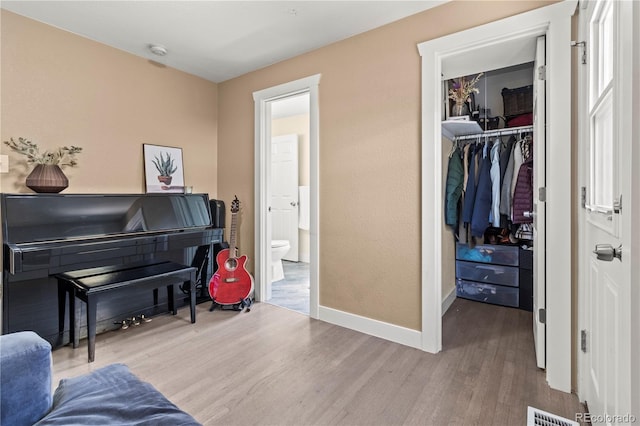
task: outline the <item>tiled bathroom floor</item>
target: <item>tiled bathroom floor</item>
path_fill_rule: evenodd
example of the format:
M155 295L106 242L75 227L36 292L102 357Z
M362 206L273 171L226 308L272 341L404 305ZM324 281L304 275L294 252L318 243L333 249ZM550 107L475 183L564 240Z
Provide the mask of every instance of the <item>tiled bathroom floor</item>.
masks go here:
M290 309L304 314L309 316L309 263L285 261L283 261L285 279L272 283L272 298L266 302Z

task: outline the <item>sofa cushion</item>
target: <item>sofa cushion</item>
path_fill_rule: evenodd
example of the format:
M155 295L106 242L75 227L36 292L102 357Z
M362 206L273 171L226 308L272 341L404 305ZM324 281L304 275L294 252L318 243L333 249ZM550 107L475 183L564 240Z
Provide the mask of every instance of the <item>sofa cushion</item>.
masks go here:
M181 410L167 399L149 383L140 380L123 364L112 364L79 377L61 380L54 394L52 411L40 421L36 425L125 425L200 425L191 416Z
M51 371L51 344L32 331L23 331L0 336L0 424L17 426L30 425L43 417L48 411L51 405L52 376Z

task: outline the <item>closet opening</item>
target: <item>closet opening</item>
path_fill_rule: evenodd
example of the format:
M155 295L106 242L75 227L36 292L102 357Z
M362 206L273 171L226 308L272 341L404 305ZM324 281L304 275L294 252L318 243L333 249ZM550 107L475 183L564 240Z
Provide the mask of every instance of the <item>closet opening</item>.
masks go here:
M442 316L449 298L456 298L455 293L443 293L443 285L455 286L455 255L451 233L444 225L444 193L445 187L443 163L448 153L445 148L452 143L443 137L441 123L445 116L442 112L444 105L443 82L459 76L474 76L481 72L527 63L540 57L548 59L541 91L547 102L534 103L534 178L542 180L534 183L534 240L549 235L550 244L534 242L534 308L532 321L538 366L545 368L548 383L554 389L570 392L572 385L572 358L576 341L572 326L572 231L570 226L574 202L572 188L572 169L569 163L572 157L571 102L572 19L577 1L564 1L418 44L421 59L422 77L421 93L422 105L422 174L421 178L422 210L421 248L422 268L422 318L421 349L435 354L442 350L443 335ZM489 307L493 306L469 301L474 306ZM527 312L511 308L503 308L519 314ZM539 36L544 36L545 42L539 43ZM539 45L544 46L544 52L539 53ZM545 357L547 343L549 356ZM546 190L545 181L551 189ZM537 168L544 168L541 174Z
M545 143L544 89L540 71L544 65L544 35L527 41L531 55L524 61L499 68L481 69L470 60L467 67L456 57L448 68L446 59L442 62L442 167L444 215L442 235L442 282L443 314L459 298L503 308L516 309L531 313L534 324L534 341L544 337L544 331L537 330L533 313L538 306L544 307L544 290L534 288L537 262L533 259L541 255L538 244L544 244L536 218L538 211L536 188L544 186L544 154L540 160L542 165L537 164L537 155L545 149L534 144ZM538 357L538 366L544 367L544 346Z

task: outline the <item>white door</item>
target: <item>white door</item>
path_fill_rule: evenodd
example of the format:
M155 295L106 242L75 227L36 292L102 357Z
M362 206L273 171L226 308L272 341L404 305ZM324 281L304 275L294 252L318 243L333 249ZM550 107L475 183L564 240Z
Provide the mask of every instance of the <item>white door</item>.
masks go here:
M582 64L584 46L579 47L578 62L580 82L579 99L579 180L583 208L579 208L579 273L578 280L579 302L579 333L581 340L579 352L579 397L587 402L593 423L623 423L621 416L630 414L631 372L631 265L633 257L630 241L631 223L630 206L632 202L631 175L632 119L632 96L632 10L634 2L607 0L595 0L583 3L580 12L580 42L586 42L586 64Z
M537 366L542 369L546 367L546 333L545 316L546 298L546 264L545 260L546 252L545 226L546 166L546 36L539 36L536 41L536 55L534 63L534 178L533 186L534 190L534 234L534 251L533 310L533 327Z
M271 154L271 194L272 228L272 240L288 240L291 248L283 259L294 261L298 261L298 136L294 134L272 137Z

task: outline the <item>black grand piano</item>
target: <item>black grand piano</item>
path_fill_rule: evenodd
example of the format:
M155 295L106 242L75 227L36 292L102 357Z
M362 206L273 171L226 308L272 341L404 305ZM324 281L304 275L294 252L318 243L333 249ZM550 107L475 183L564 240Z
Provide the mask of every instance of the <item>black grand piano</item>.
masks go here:
M33 330L53 344L58 343L57 282L52 275L87 268L156 260L167 260L192 266L199 248L222 242L223 229L213 227L208 195L201 194L0 194L3 248L2 317L2 334L24 330ZM100 308L97 320L97 332L117 328L122 319L144 313L147 317L166 310L166 294L155 301L149 292L131 288ZM184 303L180 290L175 289L178 306ZM86 330L81 323L80 335L86 334ZM64 337L68 340L68 329Z

